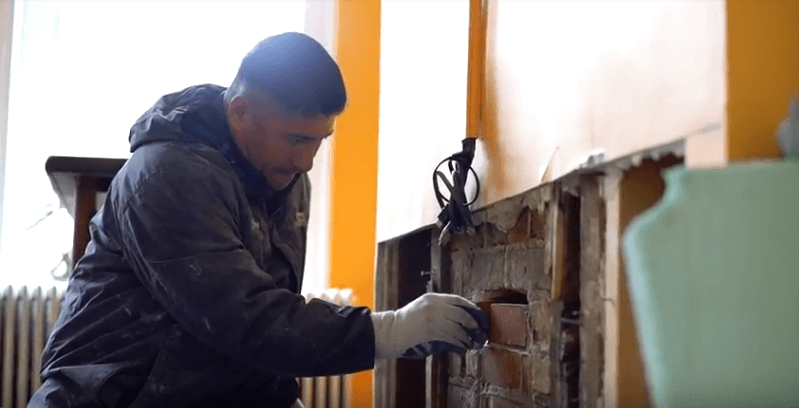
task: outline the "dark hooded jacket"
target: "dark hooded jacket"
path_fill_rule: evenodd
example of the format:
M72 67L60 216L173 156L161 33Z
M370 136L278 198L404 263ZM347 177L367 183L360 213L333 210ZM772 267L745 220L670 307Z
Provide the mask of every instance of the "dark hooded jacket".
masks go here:
M44 351L41 375L44 383L31 400L30 407L287 407L297 398L297 377L349 373L374 367L374 333L368 309L337 306L316 299L307 303L299 293L302 283L310 188L307 175L298 176L292 185L279 193L271 190L262 174L244 157L233 140L223 110L224 88L205 84L163 97L132 126L130 137L132 156L113 180L104 205L91 221L91 242L72 275L63 300L61 315Z

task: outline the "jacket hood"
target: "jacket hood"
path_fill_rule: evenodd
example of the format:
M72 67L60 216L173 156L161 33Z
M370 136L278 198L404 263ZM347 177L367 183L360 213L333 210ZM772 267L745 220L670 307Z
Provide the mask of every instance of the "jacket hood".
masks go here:
M291 189L293 184L285 189L279 194L272 189L263 175L244 155L234 141L224 111L223 98L226 87L207 84L187 88L179 92L163 96L135 122L130 131L129 139L131 153L145 144L161 142L175 142L185 144L200 144L209 146L219 151L233 167L243 184L247 195L262 197L285 196Z

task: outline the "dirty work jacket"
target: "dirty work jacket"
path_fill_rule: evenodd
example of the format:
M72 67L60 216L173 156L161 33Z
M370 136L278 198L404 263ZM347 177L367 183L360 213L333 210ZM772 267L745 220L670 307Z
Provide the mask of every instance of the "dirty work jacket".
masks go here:
M70 279L59 321L46 346L41 374L44 383L32 399L30 407L288 407L297 396L296 377L349 373L374 367L374 334L368 308L339 307L316 299L307 303L299 293L302 282L310 188L305 174L281 193L272 191L259 171L244 157L232 139L222 106L224 88L205 84L163 97L132 127L130 141L133 154L114 179L103 207L91 221L92 240Z

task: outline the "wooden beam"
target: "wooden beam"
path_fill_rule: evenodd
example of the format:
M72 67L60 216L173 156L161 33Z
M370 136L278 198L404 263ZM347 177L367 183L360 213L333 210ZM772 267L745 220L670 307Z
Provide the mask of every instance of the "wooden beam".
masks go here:
M96 196L98 189L98 181L96 177L92 176L77 176L75 196L75 210L74 219L72 265L74 267L83 255L90 240L89 222L96 212Z
M375 284L375 310L396 310L425 293L428 288L427 279L430 275L431 267L431 250L435 228L426 227L405 235L378 244L378 263ZM432 396L426 373L427 362L423 360L403 359L384 359L375 363L375 408L425 407L428 396Z
M602 263L604 247L603 243L605 226L604 202L600 194L600 180L595 176L587 176L581 181L580 192L580 321L580 377L579 382L581 407L592 408L603 407L600 403L604 361L603 338L603 310L602 306L603 288L603 273L604 267Z
M448 407L449 361L449 353L426 357L426 395L425 408L441 408ZM438 238L441 232L440 228L434 226L429 229L430 267L429 281L427 283L427 292L452 293L450 274L451 274L451 263L449 255L438 243Z

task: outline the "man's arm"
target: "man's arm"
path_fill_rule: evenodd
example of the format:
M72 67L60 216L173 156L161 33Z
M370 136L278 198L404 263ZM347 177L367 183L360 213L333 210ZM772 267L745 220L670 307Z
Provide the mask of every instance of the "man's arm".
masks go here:
M306 303L302 296L276 286L268 271L261 270L242 242L239 226L246 201L232 174L190 154L178 158L171 151L169 161L157 160L156 169L119 208L117 216L123 251L138 276L153 296L184 329L211 347L222 351L243 363L281 375L294 376L314 376L358 371L373 367L375 353L373 328L368 309L336 306L320 301Z

